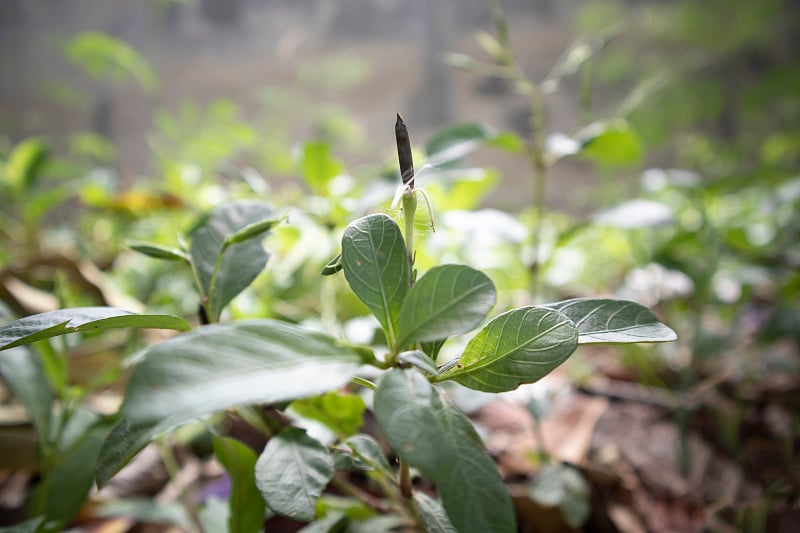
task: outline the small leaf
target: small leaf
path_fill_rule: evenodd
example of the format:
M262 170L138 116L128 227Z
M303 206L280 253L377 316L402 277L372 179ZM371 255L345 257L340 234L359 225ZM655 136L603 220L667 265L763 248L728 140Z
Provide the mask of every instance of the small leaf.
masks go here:
M227 246L226 239L252 224L262 221L271 215L271 209L264 203L248 201L238 201L222 205L214 210L206 222L193 233L190 249L191 260L199 282L202 295L208 298L211 322L216 322L222 310L261 273L269 257L260 241L251 240ZM218 262L218 257L224 252L222 258Z
M342 387L355 375L362 361L357 352L338 343L334 338L290 324L271 320L251 320L202 327L150 347L140 352L140 363L131 374L117 425L107 439L97 467L97 480L101 486L156 435L196 418L239 405L283 402L324 393Z
M512 390L524 383L532 383L542 378L563 362L575 351L578 341L578 331L571 320L557 311L541 307L522 307L500 315L488 323L467 345L456 366L440 375L438 379L452 379L469 388L486 392L502 392Z
M434 341L470 331L482 321L496 302L496 291L492 282L486 275L479 271L463 265L441 265L431 269L417 281L409 291L402 306L398 320L398 341L400 346L406 346L412 343Z
M421 471L436 484L451 522L461 533L516 532L515 517L510 497L494 462L484 451L482 442L468 418L462 412L446 401L421 373L415 370L392 369L383 375L374 397L374 412L382 433L395 452L404 460Z
M324 395L293 401L290 407L300 416L321 422L340 436L345 437L352 435L362 426L365 407L363 399L356 395L332 391Z
M123 328L143 328L172 329L185 331L190 329L190 325L182 318L170 315L152 314L138 314L111 307L83 307L58 310L29 316L19 319L0 328L0 350L6 349L69 333L95 331Z
M29 138L18 143L9 154L4 167L4 181L9 185L11 189L19 193L32 185L39 173L46 159L47 155L45 146L41 139L35 138Z
M333 460L325 447L316 440L307 435L305 431L299 428L289 427L270 440L256 463L255 477L257 485L271 510L280 515L296 520L308 522L314 519L316 502L333 476L334 472Z
M302 175L308 185L315 193L323 196L327 194L328 185L331 180L342 172L343 168L342 164L330 155L330 146L327 142L307 142L303 147L303 152L300 164Z
M422 525L427 533L458 533L438 501L421 492L415 491L413 495L416 506Z
M188 255L180 249L172 248L150 243L129 242L125 245L132 250L154 258L175 261L182 261L188 263L190 260Z
M396 340L397 318L410 285L409 268L405 244L398 225L388 216L381 214L375 214L358 219L346 228L342 241L342 262L346 278L352 290L377 318L392 343Z
M478 149L493 136L493 132L486 126L475 123L460 123L448 127L438 132L428 140L425 149L428 156L428 164L434 166L445 165L462 158Z
M419 350L401 352L398 356L398 360L401 362L407 363L433 375L438 375L439 371L434 360L425 353Z
M352 449L355 455L375 469L391 474L392 470L379 443L372 437L366 434L356 434L346 440L345 444Z
M37 354L27 348L19 347L10 350L0 355L0 373L7 384L11 389L18 402L24 406L35 430L41 447L45 447L49 440L49 430L53 395L41 361Z
M227 238L227 242L229 245L243 242L257 237L262 235L284 220L285 220L285 216L270 218L249 224L232 235Z
M337 256L330 260L323 268L320 275L327 276L332 275L338 273L343 267L342 260L342 256L341 251Z
M256 453L246 445L234 439L227 437L214 436L212 442L215 455L230 477L232 485L229 501L230 511L228 524L230 533L257 533L263 531L265 515L265 503L255 483L255 467L257 459Z
M639 137L631 127L623 120L619 120L608 123L595 123L578 133L575 138L582 144L579 154L601 164L613 166L623 166L635 164L641 159L643 151Z
M590 514L590 488L581 474L575 469L566 465L545 465L539 471L530 487L529 492L532 499L541 505L559 508L566 523L573 528L580 528L586 521Z
M574 299L545 305L558 311L570 319L579 330L578 344L622 343L655 342L666 342L676 340L677 336L673 330L659 321L657 317L646 307L635 302L624 300L598 299Z

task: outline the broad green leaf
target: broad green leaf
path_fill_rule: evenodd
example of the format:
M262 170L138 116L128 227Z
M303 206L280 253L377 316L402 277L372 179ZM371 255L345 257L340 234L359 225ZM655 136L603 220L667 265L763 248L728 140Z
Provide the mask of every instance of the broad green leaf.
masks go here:
M255 477L257 485L271 510L280 515L296 520L308 522L314 519L316 502L333 476L334 472L333 460L325 447L316 440L307 435L305 431L299 428L289 427L270 440L256 463Z
M150 243L136 242L129 242L125 245L130 249L153 258L175 261L189 262L189 256L180 249L172 248Z
M302 175L308 185L315 193L323 196L327 194L328 185L331 180L342 172L343 168L342 164L331 156L330 151L330 147L329 143L316 141L306 143L303 148L302 160L300 164Z
M643 150L640 139L633 129L623 119L609 123L596 123L586 128L575 136L581 145L579 155L586 157L600 164L615 166L622 166L635 164L641 159Z
M467 332L478 326L496 302L496 291L492 282L484 273L464 265L441 265L431 269L420 278L409 291L402 306L398 320L398 341L400 346L406 346L413 343L434 341Z
M339 344L334 338L290 324L271 320L250 320L202 327L147 348L139 354L140 364L134 368L129 381L119 421L106 442L97 467L97 480L101 486L156 435L193 419L238 405L282 402L315 395L338 389L350 380L361 364L361 357L355 350Z
M0 350L3 350L56 336L77 332L87 332L123 328L145 328L172 329L184 331L190 329L190 325L182 318L170 315L152 314L138 314L111 307L84 307L64 309L33 315L19 319L0 328Z
M426 533L457 533L457 532L441 505L436 500L421 492L415 491L413 495L417 510L421 521Z
M510 497L494 462L485 452L481 440L468 418L460 411L441 397L439 393L420 372L413 370L395 370L384 374L374 395L374 412L382 433L396 453L434 482L441 496L445 510L455 528L462 533L516 532L515 517Z
M32 494L31 509L34 514L43 514L47 519L44 531L62 531L63 527L76 515L87 498L94 481L94 474L90 466L96 462L104 439L109 431L109 425L89 410L79 410L72 413L70 417L64 420L65 427L61 431L61 438L57 444L58 450L56 462L44 474L43 478Z
M575 351L578 341L578 331L571 320L557 311L541 307L522 307L497 316L469 341L456 366L440 375L438 379L452 379L469 388L486 392L502 392L516 389L520 384L535 382L550 372L564 361Z
M581 474L572 467L560 464L544 465L537 474L529 489L529 493L532 499L541 505L559 508L567 524L573 528L580 528L587 520L591 511L590 502L590 487Z
M401 352L398 356L398 361L409 364L424 371L434 375L438 375L439 371L434 360L424 352L419 350L410 350L412 351Z
M44 446L48 439L53 395L40 360L34 352L27 348L19 347L0 354L0 373L13 392L18 402L24 406L36 431L40 446Z
M260 240L249 240L228 246L225 239L252 224L262 221L271 215L271 209L264 203L248 201L238 201L222 205L215 210L206 222L193 233L190 251L193 266L196 272L202 295L208 298L211 322L216 322L223 308L236 296L251 284L264 268L269 257Z
M460 123L448 127L438 132L428 140L425 149L428 156L428 164L436 166L444 165L462 158L478 149L483 143L492 137L493 133L490 129L483 125L475 123Z
M257 459L256 453L246 445L234 439L227 437L214 436L212 443L215 456L229 474L231 481L231 491L229 499L230 511L228 525L230 533L257 533L263 531L266 509L264 500L255 483L255 467Z
M664 342L676 340L677 336L673 330L659 321L657 317L645 306L631 301L606 299L574 299L545 305L558 311L573 322L579 331L578 344Z
M378 319L392 343L396 340L397 318L410 285L409 268L405 244L398 225L389 217L383 214L376 214L363 217L350 224L345 230L342 241L342 263L346 279L353 291Z
M8 157L2 170L4 175L3 180L9 185L11 189L18 193L23 191L33 183L46 159L46 149L44 144L41 139L35 138L29 138L18 143L11 152Z
M340 436L345 437L352 435L362 426L365 407L363 399L357 395L333 391L323 395L293 401L290 407L301 416L321 422Z

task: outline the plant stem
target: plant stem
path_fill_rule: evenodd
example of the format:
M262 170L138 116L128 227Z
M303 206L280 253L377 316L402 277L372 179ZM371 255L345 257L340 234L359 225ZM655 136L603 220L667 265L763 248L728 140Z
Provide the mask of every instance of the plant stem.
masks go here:
M389 512L389 506L382 500L376 497L350 482L342 473L337 473L331 480L333 485L341 491L362 501L380 513L384 514Z
M195 511L195 507L190 498L187 490L183 483L179 481L179 474L180 468L168 442L159 438L156 442L162 461L170 479L178 491L180 501L183 508L195 531L201 532L202 528L197 515Z

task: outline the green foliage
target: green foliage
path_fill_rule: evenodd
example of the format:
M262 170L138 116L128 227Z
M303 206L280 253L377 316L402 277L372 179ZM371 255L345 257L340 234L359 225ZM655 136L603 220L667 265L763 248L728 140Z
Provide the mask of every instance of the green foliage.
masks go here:
M86 73L97 79L117 81L124 80L129 77L134 79L145 89L149 92L155 91L158 86L158 77L152 68L139 54L136 50L126 43L114 38L109 35L97 32L84 32L73 38L66 50L66 54L69 60L84 69Z

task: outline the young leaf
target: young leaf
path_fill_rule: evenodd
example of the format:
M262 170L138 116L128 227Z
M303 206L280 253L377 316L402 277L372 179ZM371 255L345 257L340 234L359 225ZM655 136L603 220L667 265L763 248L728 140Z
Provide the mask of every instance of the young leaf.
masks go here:
M269 320L251 320L202 327L155 345L140 352L141 363L132 371L117 425L107 439L97 467L97 480L101 486L155 435L196 418L241 404L282 402L324 393L341 387L355 375L361 363L359 352L339 344L334 338L287 323Z
M434 341L470 331L482 321L496 302L496 291L492 282L486 275L479 271L463 265L441 265L431 269L417 281L407 294L398 318L398 341L401 347L413 343Z
M340 253L328 262L323 268L320 275L327 276L332 275L338 272L343 269L342 262L342 254Z
M412 350L410 351L401 352L398 356L398 361L407 363L433 375L438 375L439 371L434 360L425 353L419 350Z
M280 515L296 520L308 522L314 519L316 502L333 476L334 472L333 460L325 447L316 440L307 435L305 431L299 428L289 427L270 440L256 463L255 478L258 487L271 510Z
M95 331L122 328L145 328L172 329L184 331L191 329L189 323L178 316L154 314L138 314L111 307L83 307L65 309L28 316L17 320L0 328L0 350L5 350L10 348L69 333Z
M37 138L28 138L18 143L13 149L6 160L3 174L4 180L9 187L16 192L20 193L33 184L39 173L47 157L47 151L45 146L41 139Z
M467 345L456 366L440 375L438 379L452 379L470 388L486 392L502 392L512 390L521 384L535 382L547 374L569 357L577 349L578 331L571 320L557 311L540 307L523 307L501 314L488 323Z
M342 172L343 168L342 164L331 156L330 151L330 144L323 142L308 142L303 147L302 159L300 164L302 175L308 185L315 193L323 196L327 194L328 184L335 177Z
M398 225L388 216L381 214L375 214L358 219L346 228L342 241L342 262L346 278L352 290L378 319L392 343L396 340L397 318L410 284L408 259L404 241Z
M227 437L214 436L212 443L215 455L230 476L232 486L230 496L229 533L257 533L263 531L265 516L265 503L255 483L255 467L257 459L256 453L246 445L234 439Z
M376 470L380 470L386 473L391 473L391 468L383 452L379 443L371 436L367 434L356 434L346 440L345 444L352 449L353 453L366 463Z
M226 239L252 224L260 222L271 215L271 210L266 204L248 201L238 201L220 206L211 215L206 222L193 233L190 250L191 259L199 282L202 295L208 298L212 321L216 321L223 308L258 276L264 268L269 257L261 242L253 239L227 246Z
M657 317L645 306L631 301L606 299L574 299L545 305L547 307L556 310L570 319L579 331L578 344L665 342L676 340L677 336L673 330L659 321Z
M575 136L581 145L579 155L589 158L602 165L623 166L635 164L641 159L643 150L638 135L624 120L620 120L607 123L596 123L589 126Z
M129 242L125 245L132 250L154 258L175 261L190 262L189 256L181 250L175 248L171 248L149 243Z
M293 401L290 407L301 416L321 422L342 437L353 435L363 425L363 414L365 410L365 405L361 396L333 391L324 395Z
M374 412L380 428L390 445L401 458L421 471L436 484L448 516L457 530L463 533L510 532L516 531L515 517L510 497L494 462L485 452L480 438L468 418L458 409L446 402L422 374L415 370L395 370L384 373L374 397Z
M249 224L226 239L226 243L229 245L244 242L262 235L284 220L284 216L278 217L270 218Z
M13 392L18 402L24 406L36 431L40 446L44 446L49 440L49 429L53 396L51 389L46 377L42 363L38 356L28 348L19 347L10 350L0 355L0 373Z
M426 533L458 533L452 524L444 510L441 506L438 501L421 492L414 492L414 499L419 516Z

